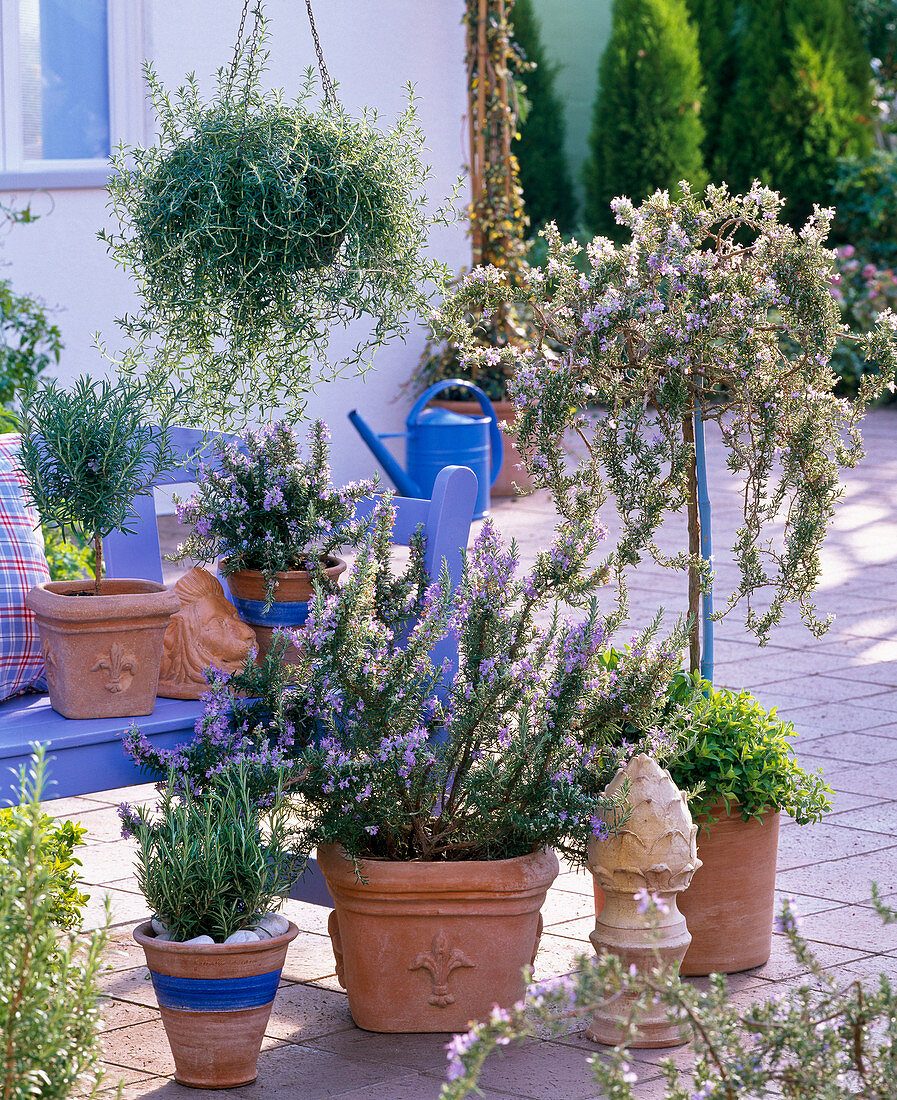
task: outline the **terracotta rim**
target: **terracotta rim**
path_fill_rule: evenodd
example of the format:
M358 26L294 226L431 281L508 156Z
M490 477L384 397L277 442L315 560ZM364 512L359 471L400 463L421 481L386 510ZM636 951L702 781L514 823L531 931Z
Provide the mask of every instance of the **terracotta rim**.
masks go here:
M223 567L225 558L219 561L219 570L226 578L234 596L241 599L265 602L267 583L264 573L260 570L240 569L225 575ZM308 570L293 570L276 573L275 577L276 583L274 595L274 603L301 601L307 601L313 591ZM322 559L325 573L330 580L335 581L347 568L346 562L341 558L331 555Z
M210 944L192 944L168 941L159 941L153 933L151 921L147 920L134 928L133 937L138 944L146 950L170 953L174 955L225 955L230 956L260 954L290 943L299 934L299 928L290 921L288 930L279 936L254 942Z
M318 862L324 874L341 893L363 897L374 889L430 897L440 894L462 893L466 895L529 892L535 894L545 889L545 878L557 876L560 867L552 849L544 849L525 855L502 860L429 862L364 859L359 861L360 872L371 884L376 879L376 886L367 885L359 881L352 863L340 845L322 845L317 852ZM500 885L495 881L500 875Z
M173 590L160 583L138 579L103 579L100 596L92 595L92 582L88 580L45 582L32 589L26 597L26 604L36 615L48 621L79 623L95 621L126 620L160 617L169 617L180 608L180 599ZM71 597L79 593L85 593L85 599Z

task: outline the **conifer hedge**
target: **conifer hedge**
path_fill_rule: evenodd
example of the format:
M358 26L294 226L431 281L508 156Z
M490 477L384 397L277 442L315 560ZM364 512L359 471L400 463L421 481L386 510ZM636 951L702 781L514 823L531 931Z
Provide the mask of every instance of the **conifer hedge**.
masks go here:
M513 39L531 67L523 75L528 108L519 126L519 136L514 147L518 162L526 210L533 230L549 221L555 221L562 233L574 231L577 218L577 204L565 151L566 125L562 104L555 86L557 66L549 61L542 41L542 31L531 0L516 0L512 11Z
M620 232L608 205L615 196L625 195L638 203L659 188L673 189L682 178L698 188L706 181L701 148L705 132L699 116L703 93L696 33L683 0L614 0L611 39L600 62L589 154L585 167L586 221L592 231L616 238Z

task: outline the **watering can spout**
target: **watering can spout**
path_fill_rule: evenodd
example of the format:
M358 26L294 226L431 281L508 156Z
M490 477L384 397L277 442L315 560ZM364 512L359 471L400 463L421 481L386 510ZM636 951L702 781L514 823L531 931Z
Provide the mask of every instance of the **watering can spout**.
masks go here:
M421 490L420 486L412 480L386 448L379 437L364 420L356 410L352 410L348 415L351 422L395 485L402 496L419 498L425 495Z

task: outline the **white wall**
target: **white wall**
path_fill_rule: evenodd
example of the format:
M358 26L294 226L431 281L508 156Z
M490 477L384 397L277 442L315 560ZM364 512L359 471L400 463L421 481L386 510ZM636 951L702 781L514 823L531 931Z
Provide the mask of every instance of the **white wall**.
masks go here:
M426 159L435 169L429 190L433 207L448 195L466 160L464 117L466 98L461 0L316 0L315 15L328 69L340 86L340 97L350 110L376 105L387 124L404 108L403 87L410 80L416 85L421 123L427 138ZM113 265L95 234L107 220L105 192L100 188L4 193L0 198L30 204L42 216L36 224L15 227L3 243L0 260L10 265L2 271L18 289L39 295L59 312L55 315L66 344L58 374L64 378L107 370L91 343L99 330L112 350L119 340L114 318L134 307L127 275ZM325 417L333 430L333 473L339 482L370 474L376 465L345 416L355 406L377 430L401 430L410 399L394 400L418 359L425 339L421 328L405 343L381 350L366 381L352 378L324 385L309 401L310 415ZM230 60L241 7L237 0L145 0L145 49L167 87L176 86L187 72L194 71L205 89L211 88L213 70ZM268 85L297 91L303 71L316 60L302 0L268 0L266 7L271 29L271 62L262 80ZM432 251L456 270L470 261L464 223L433 233Z

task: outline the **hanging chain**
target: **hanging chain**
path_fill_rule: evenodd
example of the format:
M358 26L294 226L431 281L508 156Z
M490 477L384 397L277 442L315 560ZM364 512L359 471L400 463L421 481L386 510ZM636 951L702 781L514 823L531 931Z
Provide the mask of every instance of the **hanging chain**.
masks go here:
M244 0L241 18L234 48L234 55L231 64L227 82L227 86L228 90L232 90L240 58L242 42L246 20L250 3L250 0Z
M306 0L306 4L311 31L313 38L324 94L325 103L335 107L337 102L334 87L328 72L324 59L321 44L317 31L311 4L311 0Z

